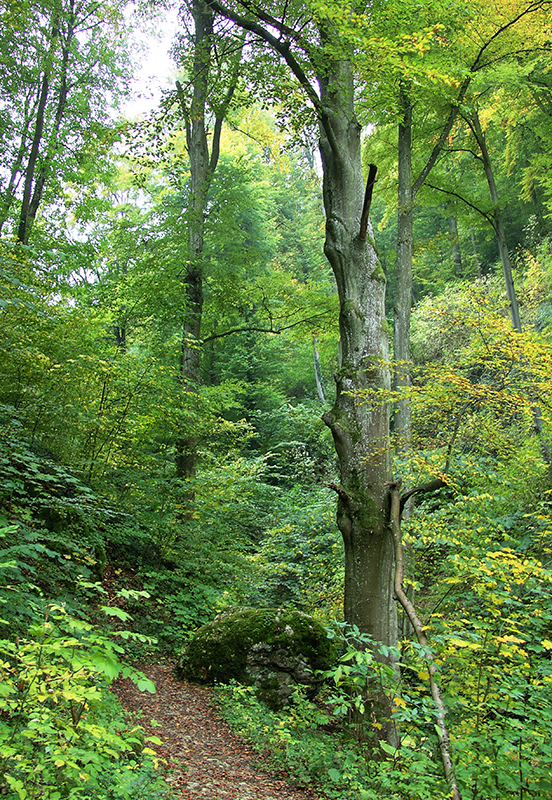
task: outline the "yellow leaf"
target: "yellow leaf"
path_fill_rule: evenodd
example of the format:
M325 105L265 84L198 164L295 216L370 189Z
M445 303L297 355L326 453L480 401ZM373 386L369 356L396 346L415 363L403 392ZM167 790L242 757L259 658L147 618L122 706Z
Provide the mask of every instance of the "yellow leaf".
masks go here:
M398 697L394 697L393 700L397 707L402 707L400 706L406 707L406 701L402 698Z
M552 641L546 639L541 642L541 643L543 647L547 650L552 650Z
M423 670L418 672L418 677L422 680L428 680L429 678L429 674L427 671Z

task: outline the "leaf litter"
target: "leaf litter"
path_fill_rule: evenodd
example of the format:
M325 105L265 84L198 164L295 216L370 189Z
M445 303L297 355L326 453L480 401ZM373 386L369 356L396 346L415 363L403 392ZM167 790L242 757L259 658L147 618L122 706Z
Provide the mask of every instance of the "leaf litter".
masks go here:
M129 679L117 679L112 687L126 711L136 715L147 736L155 736L162 740L162 745L149 744L167 765L166 782L172 790L169 795L170 800L296 800L325 800L323 795L309 788L294 788L288 781L285 773L275 771L243 740L233 733L216 708L212 689L177 680L171 664L141 664L136 667L156 684L156 693L141 692Z

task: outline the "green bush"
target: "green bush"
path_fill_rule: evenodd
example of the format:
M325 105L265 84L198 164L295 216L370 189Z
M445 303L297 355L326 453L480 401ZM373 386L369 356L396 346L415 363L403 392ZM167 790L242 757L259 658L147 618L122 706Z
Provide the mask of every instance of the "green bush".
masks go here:
M69 615L63 606L53 604L48 607L42 619L36 619L25 638L0 639L0 792L12 800L31 800L46 797L50 800L90 798L152 798L160 796L160 782L156 775L157 761L154 750L144 746L144 735L139 728L128 728L124 722L121 707L108 690L109 683L119 674L131 678L142 690L155 691L153 684L140 673L120 662L121 647L97 631L88 623ZM159 741L149 736L150 743Z

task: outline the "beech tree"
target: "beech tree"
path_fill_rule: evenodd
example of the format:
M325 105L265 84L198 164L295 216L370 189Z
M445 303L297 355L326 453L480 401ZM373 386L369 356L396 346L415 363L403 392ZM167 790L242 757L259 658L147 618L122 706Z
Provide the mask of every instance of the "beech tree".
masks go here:
M194 390L200 382L200 347L203 304L203 264L204 232L208 192L218 163L223 122L237 87L243 42L231 37L218 37L218 49L216 45L212 10L201 0L193 0L189 8L184 7L183 16L191 15L193 22L191 47L185 54L189 74L186 88L177 80L177 97L184 120L190 172L190 180L187 213L188 241L188 261L184 268L184 290L186 298L186 309L183 329L180 368L184 390ZM192 432L178 438L176 464L178 477L187 479L195 477L197 456L197 440Z
M361 157L361 127L355 110L355 78L352 63L354 49L341 34L339 26L322 12L305 4L261 7L238 3L228 6L213 0L209 4L212 9L248 31L279 56L308 100L319 128L326 229L324 251L335 276L340 306L341 368L335 377L337 389L335 404L323 417L332 433L339 462L340 483L332 485L338 497L337 521L345 546L345 619L389 646L397 642L397 621L393 586L394 564L393 542L389 527L387 484L392 479L389 439L389 413L386 405L380 402L380 392L389 388L388 343L385 319L385 277L375 250L369 212L372 183L364 190ZM374 393L373 405L357 402L353 393L362 390Z
M483 16L478 2L467 3L452 15L449 7L443 9L438 2L433 9L435 28L438 40L436 48L430 40L419 55L424 55L425 50L435 50L428 64L414 63L409 59L399 60L397 84L398 136L397 158L398 173L396 294L394 312L394 359L396 363L394 388L400 391L410 386L410 323L413 269L414 212L417 197L438 161L449 147L448 141L474 80L494 67L496 63L513 58L526 41L522 37L531 31L535 18L542 20L549 3L545 1L515 3L505 11L501 6ZM497 192L487 151L477 118L469 120L480 147L495 210L492 214L507 283L514 327L520 327ZM409 446L411 430L411 413L408 399L402 397L397 401L394 422L398 446L404 449ZM466 57L461 51L463 36L458 32L459 23L464 24L462 16L471 11L475 14L468 30ZM428 132L426 102L438 113ZM427 139L435 143L427 149ZM453 35L443 37L443 30ZM409 18L408 29L413 26Z

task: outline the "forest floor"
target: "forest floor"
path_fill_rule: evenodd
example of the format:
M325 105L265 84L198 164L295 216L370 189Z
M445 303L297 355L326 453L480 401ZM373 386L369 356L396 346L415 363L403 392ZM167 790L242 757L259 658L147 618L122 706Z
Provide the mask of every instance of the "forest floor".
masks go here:
M314 800L324 800L324 796L309 789L297 789L288 784L285 775L272 771L259 755L230 729L217 711L212 689L176 680L172 664L137 665L156 685L156 693L141 692L129 679L115 681L113 688L126 710L139 715L138 723L145 729L147 735L155 735L163 741L162 746L153 746L168 767L166 782L172 788L168 800Z

